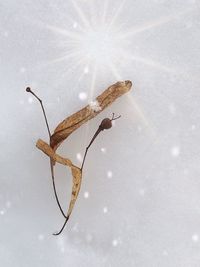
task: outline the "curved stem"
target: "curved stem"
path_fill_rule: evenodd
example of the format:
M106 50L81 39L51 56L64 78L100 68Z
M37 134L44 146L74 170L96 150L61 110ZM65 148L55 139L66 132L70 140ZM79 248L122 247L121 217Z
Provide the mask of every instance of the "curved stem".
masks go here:
M65 221L62 227L59 232L55 233L52 234L54 235L60 235L64 229L67 222L69 218L69 216L67 216Z
M59 208L62 214L66 219L67 217L64 212L61 206L58 196L55 183L55 177L54 173L53 164L52 160L50 158L50 166L52 179L53 189L56 201ZM50 142L51 135L49 126L45 110L41 99L32 91L30 87L28 87L27 86L26 91L32 94L39 102L41 106L43 114L45 119L45 124L46 122L47 129L49 136L49 144Z
M53 185L54 195L56 199L57 204L61 212L65 219L66 217L67 219L67 217L64 212L61 206L60 202L58 198L57 190L56 189L55 180L54 169L52 159L50 159L50 165L51 171L52 181Z
M98 134L103 130L99 127L95 133L92 139L89 144L86 148L83 160L81 167L81 171L82 171L85 161L85 160L88 150L98 135Z

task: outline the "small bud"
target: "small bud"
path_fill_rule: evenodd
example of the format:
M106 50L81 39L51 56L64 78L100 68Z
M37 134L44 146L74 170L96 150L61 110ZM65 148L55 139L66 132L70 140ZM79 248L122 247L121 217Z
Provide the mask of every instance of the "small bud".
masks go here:
M100 127L102 130L106 129L110 129L112 126L112 120L108 118L104 118L106 119L103 119L100 125Z
M27 92L31 92L31 88L29 87L27 87L26 90Z

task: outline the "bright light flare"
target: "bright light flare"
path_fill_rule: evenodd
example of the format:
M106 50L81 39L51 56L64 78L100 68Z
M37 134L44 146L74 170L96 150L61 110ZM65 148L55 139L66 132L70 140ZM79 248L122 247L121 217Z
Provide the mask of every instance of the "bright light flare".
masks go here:
M84 7L85 13L81 7L81 2L77 1L70 1L73 7L75 12L72 18L68 14L66 18L72 22L71 29L67 26L66 28L60 28L56 26L48 25L44 26L61 37L58 41L58 45L63 51L62 56L59 57L51 62L52 63L57 64L61 62L70 64L70 66L62 76L64 78L71 71L77 69L82 70L77 79L79 83L86 75L90 75L91 79L90 91L87 94L87 100L90 101L93 99L97 74L108 73L117 80L124 80L123 69L127 68L131 69L133 61L148 67L159 69L162 71L170 73L177 73L178 70L174 70L172 66L166 66L149 58L142 57L142 53L137 54L137 46L134 50L134 39L141 33L152 30L157 27L168 23L192 11L192 9L184 9L177 13L163 17L158 18L145 24L132 26L128 25L123 26L120 22L119 17L123 15L125 9L126 1L122 1L118 7L114 7L112 2L104 0L100 7L93 2L85 2L84 5L88 5L88 9L90 12L88 14L86 6ZM132 96L129 96L132 105L142 120L145 126L149 125L148 119L144 115L141 109L132 98ZM107 10L113 10L112 15ZM181 71L179 74L183 74Z

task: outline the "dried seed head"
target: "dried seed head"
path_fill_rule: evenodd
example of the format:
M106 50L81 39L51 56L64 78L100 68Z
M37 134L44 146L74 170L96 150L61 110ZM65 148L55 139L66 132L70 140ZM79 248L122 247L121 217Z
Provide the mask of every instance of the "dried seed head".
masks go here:
M114 112L111 119L107 118L103 119L99 127L101 129L99 130L110 129L112 126L112 121L120 118L122 116L115 117L115 116Z
M26 90L27 92L31 92L31 88L29 87L27 87Z
M108 129L112 127L112 120L108 118L104 118L106 119L103 119L99 127L102 129L100 130Z

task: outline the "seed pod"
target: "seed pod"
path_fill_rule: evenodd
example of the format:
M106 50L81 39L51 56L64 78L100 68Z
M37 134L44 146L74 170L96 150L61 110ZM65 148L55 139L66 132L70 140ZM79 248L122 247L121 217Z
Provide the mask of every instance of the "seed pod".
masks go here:
M99 127L102 129L100 130L109 129L112 127L112 120L108 118L104 118L106 119L103 119Z

